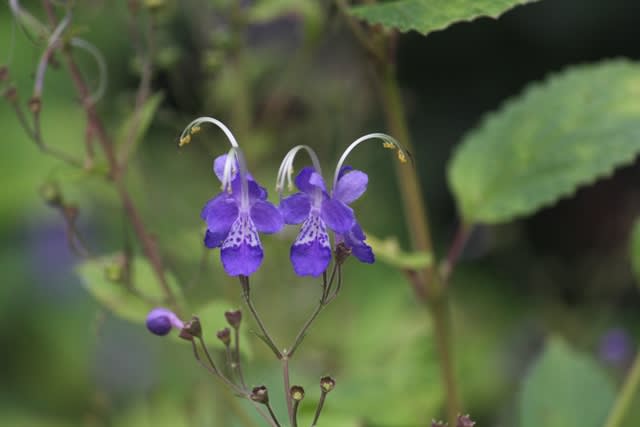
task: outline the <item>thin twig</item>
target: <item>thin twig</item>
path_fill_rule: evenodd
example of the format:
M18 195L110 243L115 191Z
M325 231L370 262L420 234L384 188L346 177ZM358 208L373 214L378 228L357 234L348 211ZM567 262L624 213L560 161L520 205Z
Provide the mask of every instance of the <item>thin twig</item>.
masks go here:
M239 276L243 291L243 298L260 329L262 334L261 337L277 357L278 359L282 359L282 354L271 337L256 310L251 299L250 292L250 287L249 278L246 276Z
M294 423L294 415L293 404L292 399L290 395L290 383L289 360L289 354L285 351L281 360L282 364L283 377L284 391L284 395L287 405L287 409L290 423L293 427Z

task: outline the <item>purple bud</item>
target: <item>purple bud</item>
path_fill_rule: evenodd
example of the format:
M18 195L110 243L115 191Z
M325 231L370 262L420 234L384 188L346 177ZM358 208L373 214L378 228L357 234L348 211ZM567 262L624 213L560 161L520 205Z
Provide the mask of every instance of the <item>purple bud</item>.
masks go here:
M184 327L184 323L179 319L175 313L165 308L155 308L149 312L146 320L146 324L149 331L156 335L162 336L166 335L174 328L182 329Z

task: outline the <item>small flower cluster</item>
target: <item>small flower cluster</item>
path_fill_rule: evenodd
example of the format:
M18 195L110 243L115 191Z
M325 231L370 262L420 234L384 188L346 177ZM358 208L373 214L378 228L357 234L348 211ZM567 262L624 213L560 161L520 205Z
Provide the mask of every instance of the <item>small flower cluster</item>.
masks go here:
M341 244L362 263L373 263L375 259L372 249L366 242L366 237L350 205L365 193L368 183L367 173L343 165L348 154L360 143L375 138L383 139L386 148L398 148L398 156L402 161L406 161L406 154L395 140L385 134L370 134L355 141L345 152L338 163L331 190L326 186L316 153L308 146L297 146L288 152L281 165L276 184L281 199L278 208L267 200L267 190L259 184L248 171L241 150L228 128L214 118L202 117L188 125L180 139L180 146L190 143L192 135L200 131L201 123L213 123L224 131L232 145L231 153L218 156L213 163L213 171L222 184L222 191L206 203L200 215L207 227L204 238L204 245L209 248L220 248L221 262L228 275L235 276L249 276L257 271L265 257L259 233L267 234L278 233L286 224L301 225L298 235L291 247L290 257L294 270L298 275L317 277L326 271L331 261L332 249L329 231L333 232L335 245ZM313 166L303 167L293 181L293 164L296 154L305 149L311 158ZM291 189L293 182L299 191L282 199L282 191L287 178Z

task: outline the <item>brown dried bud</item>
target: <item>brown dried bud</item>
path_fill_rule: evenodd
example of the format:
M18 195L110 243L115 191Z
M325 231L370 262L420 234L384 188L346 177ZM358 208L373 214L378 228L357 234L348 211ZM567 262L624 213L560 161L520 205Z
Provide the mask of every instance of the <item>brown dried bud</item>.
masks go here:
M219 340L226 346L230 345L231 337L230 330L229 328L225 328L219 331L218 331L216 335Z
M457 427L473 427L476 423L472 421L469 415L469 414L465 415L458 415L457 423Z
M226 319L230 326L236 329L240 326L242 318L242 313L239 309L234 311L226 311L224 314Z
M15 86L10 86L4 91L3 95L9 102L13 103L17 102L18 98L17 90Z
M8 66L4 65L5 66L0 66L0 82L7 81L8 81L9 77L9 70Z
M295 385L290 388L290 395L291 399L298 402L302 401L305 395L305 392L303 387L301 386Z
M77 218L79 214L79 209L77 205L73 204L67 204L63 207L63 211L64 215L70 223L74 223Z
M338 243L334 251L334 255L335 261L337 265L342 265L351 254L351 249L343 242L339 242L341 243Z
M40 194L44 200L47 204L53 207L60 207L63 202L63 198L58 185L54 182L45 182L40 188Z
M197 316L193 316L191 320L185 323L179 335L181 339L182 338L189 341L192 341L194 337L201 338L202 334L202 329L200 321Z
M329 376L326 376L321 378L320 383L321 388L324 393L328 393L332 391L335 387L336 382L333 378Z
M34 96L29 100L28 105L29 109L33 114L37 114L41 112L42 102L40 97Z
M269 403L268 391L266 387L267 386L262 385L261 386L255 387L253 388L251 393L250 396L251 400L265 405Z

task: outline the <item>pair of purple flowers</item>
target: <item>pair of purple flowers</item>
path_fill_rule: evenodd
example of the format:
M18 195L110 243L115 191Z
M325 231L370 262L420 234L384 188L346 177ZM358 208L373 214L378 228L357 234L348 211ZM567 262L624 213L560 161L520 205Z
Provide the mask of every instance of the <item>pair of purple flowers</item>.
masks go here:
M302 276L319 276L327 269L332 256L331 243L328 230L335 232L335 243L343 242L361 262L374 263L373 249L365 243L366 237L357 221L352 208L348 205L359 198L367 189L368 177L364 172L345 167L341 171L332 192L327 190L324 180L314 167L304 167L295 178L295 185L300 191L281 200L278 208L267 200L267 191L256 182L249 173L245 173L246 187L242 185L243 174L239 173L239 162L225 154L215 159L213 170L223 184L223 190L204 205L201 215L207 226L204 242L208 248L221 248L221 260L225 270L231 276L243 275L249 276L259 268L264 256L259 233L271 234L280 231L285 224L303 224L291 248L290 257L295 272Z
M385 148L397 149L399 161L406 162L406 153L396 140L387 135L379 133L368 134L354 141L344 152L338 162L332 183L332 189L328 189L323 178L319 161L314 151L306 145L296 146L287 153L278 171L277 186L281 199L278 208L268 201L266 189L258 184L248 171L243 155L235 138L228 128L219 120L208 117L199 117L186 126L180 138L179 146L188 144L204 123L214 124L225 133L232 147L229 154L217 157L214 162L213 170L222 183L222 191L207 202L200 215L207 225L204 242L208 248L220 248L222 264L228 275L235 276L248 276L256 272L263 260L264 254L259 233L269 234L278 232L287 224L302 224L300 231L291 248L290 257L295 272L302 276L319 276L328 268L332 255L331 240L328 231L333 231L335 244L344 244L360 262L374 263L374 254L349 204L360 198L367 188L368 177L365 173L343 165L350 152L363 142L374 139L381 139ZM313 165L302 169L295 178L295 185L300 191L282 199L282 189L287 178L292 188L293 163L297 153L303 150L308 153Z

